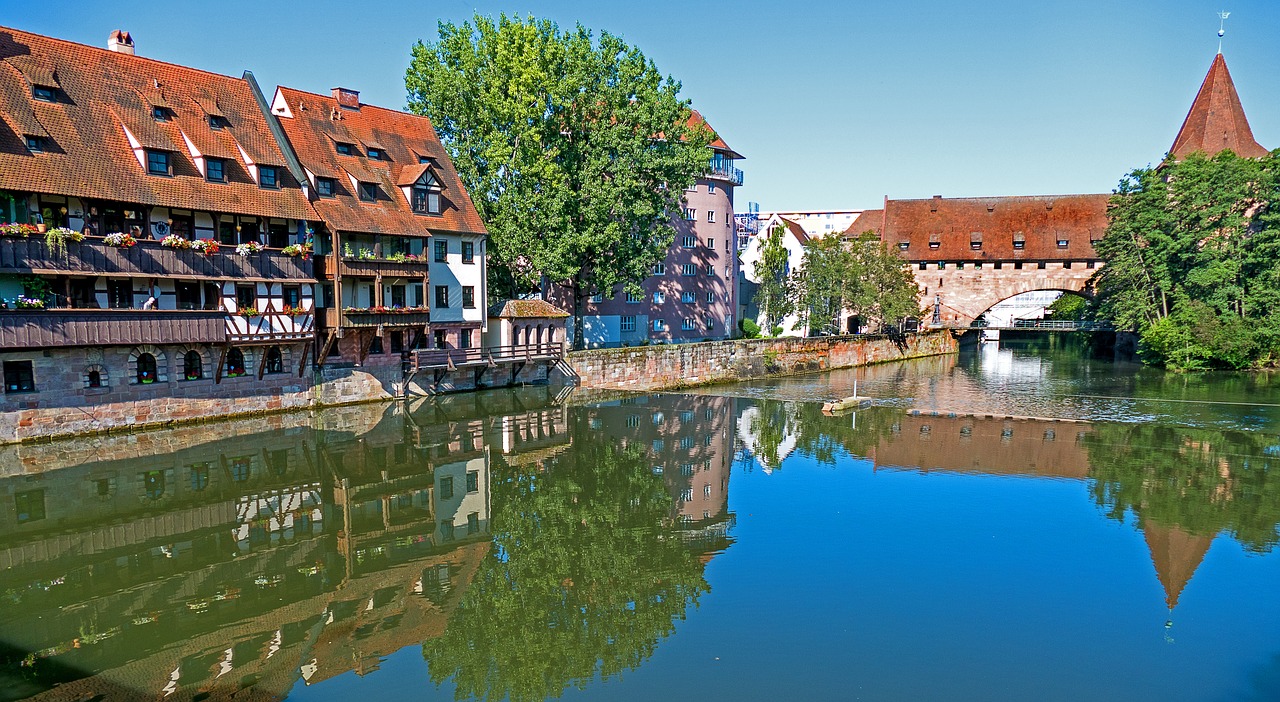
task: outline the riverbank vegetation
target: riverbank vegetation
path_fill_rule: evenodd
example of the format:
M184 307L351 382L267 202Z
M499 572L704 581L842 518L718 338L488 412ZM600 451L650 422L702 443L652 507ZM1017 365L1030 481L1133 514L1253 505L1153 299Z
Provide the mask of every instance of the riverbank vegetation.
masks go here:
M1165 162L1156 167L1135 170L1125 177L1111 200L1107 233L1094 247L1105 263L1095 278L1096 295L1090 312L1095 319L1113 321L1119 329L1134 331L1140 335L1140 351L1147 362L1179 370L1262 368L1280 366L1280 212L1275 205L1280 199L1280 155L1245 160L1227 151L1211 158L1197 153L1179 162Z

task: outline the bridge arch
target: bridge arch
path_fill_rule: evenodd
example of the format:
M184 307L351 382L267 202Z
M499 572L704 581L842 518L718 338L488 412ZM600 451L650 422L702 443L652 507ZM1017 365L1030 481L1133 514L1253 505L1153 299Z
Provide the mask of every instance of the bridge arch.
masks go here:
M1041 269L1036 262L1027 262L1017 267L1011 262L1005 262L998 270L989 264L981 268L966 266L962 268L952 266L939 270L931 269L914 271L916 281L921 290L921 305L929 314L925 323L931 323L936 308L938 321L942 326L968 326L980 315L1001 302L1025 293L1039 291L1059 291L1088 297L1092 296L1091 280L1098 268L1091 268L1080 262L1072 264L1049 262Z

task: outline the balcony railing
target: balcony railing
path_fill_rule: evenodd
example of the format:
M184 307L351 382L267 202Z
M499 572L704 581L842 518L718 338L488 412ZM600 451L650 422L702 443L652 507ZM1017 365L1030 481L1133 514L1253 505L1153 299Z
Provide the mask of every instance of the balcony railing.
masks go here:
M563 348L561 344L550 343L544 344L503 346L476 348L432 349L413 351L413 370L436 369L452 369L460 367L492 365L507 363L538 361L555 362L563 357Z
M228 341L240 344L296 342L309 341L314 338L314 318L312 314L306 313L293 315L280 312L269 312L264 314L247 317L236 315L226 316L226 332Z
M430 323L430 312L426 309L418 308L396 311L376 311L370 310L346 311L333 308L323 309L323 322L327 328L343 327L352 328L365 328L381 326L398 327L423 326Z
M132 247L110 247L99 237L86 237L82 242L66 242L66 257L51 251L40 234L25 238L0 238L0 273L71 275L118 275L152 277L267 279L281 281L315 281L311 259L286 255L277 250L267 250L246 256L236 254L233 246L225 246L217 253L208 256L198 251L168 248L153 240L140 240Z
M0 349L33 349L57 347L152 344L205 344L224 343L227 338L224 312L217 311L96 309L0 310Z
M727 181L734 185L739 186L743 184L743 171L735 167L713 163L707 172L707 177Z
M381 258L336 257L338 272L344 277L373 277L377 275L418 279L425 277L431 261L424 257L404 260ZM333 276L333 256L316 256L316 274L329 279Z

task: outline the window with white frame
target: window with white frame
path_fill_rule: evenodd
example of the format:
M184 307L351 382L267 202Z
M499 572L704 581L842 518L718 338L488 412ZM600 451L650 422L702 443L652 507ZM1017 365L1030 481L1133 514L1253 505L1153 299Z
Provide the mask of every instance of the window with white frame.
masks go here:
M652 298L654 304L662 304L665 300L665 296L663 292L659 291L654 291Z
M681 244L683 248L692 248L696 247L697 243L697 237L690 235L684 235L681 240Z
M708 194L714 194L716 191L716 187L714 183L708 183Z
M714 268L712 264L707 264L704 270L705 274L709 276L714 276Z
M637 304L643 301L643 295L638 295L627 291L626 296L626 302L628 303Z
M708 292L706 295L706 303L716 303L716 292Z
M716 220L715 215L715 211L711 210L707 210L707 223L714 223Z
M590 301L593 303L599 303L603 302L603 293L596 293L590 296Z
M707 248L713 250L715 249L715 238L706 238L706 244Z
M653 275L660 276L665 274L665 263L661 263L654 264L653 271Z
M682 303L691 303L695 302L695 294L691 291L686 291L681 293L681 299Z
M707 317L705 321L706 321L706 328L708 332L714 331L715 325L715 320L711 317Z
M682 320L682 330L690 331L695 329L695 319L687 318Z
M620 324L620 330L623 332L632 332L636 331L637 324L636 315L626 315L621 317Z
M696 221L696 209L692 208L684 208L684 219L690 221Z
M697 274L697 268L696 264L688 263L682 265L682 276L693 276Z
M654 332L660 332L665 330L665 321L662 319L655 319L652 323L652 328Z

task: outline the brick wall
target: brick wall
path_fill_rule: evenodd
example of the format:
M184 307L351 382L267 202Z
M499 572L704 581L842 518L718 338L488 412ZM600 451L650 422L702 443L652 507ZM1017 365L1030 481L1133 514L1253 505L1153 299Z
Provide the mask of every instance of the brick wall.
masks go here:
M583 387L643 391L663 390L776 375L783 375L865 365L889 361L953 353L958 350L957 342L948 331L910 336L902 347L885 338L845 337L759 339L580 351L567 354L566 363L572 374L564 373L565 379Z

